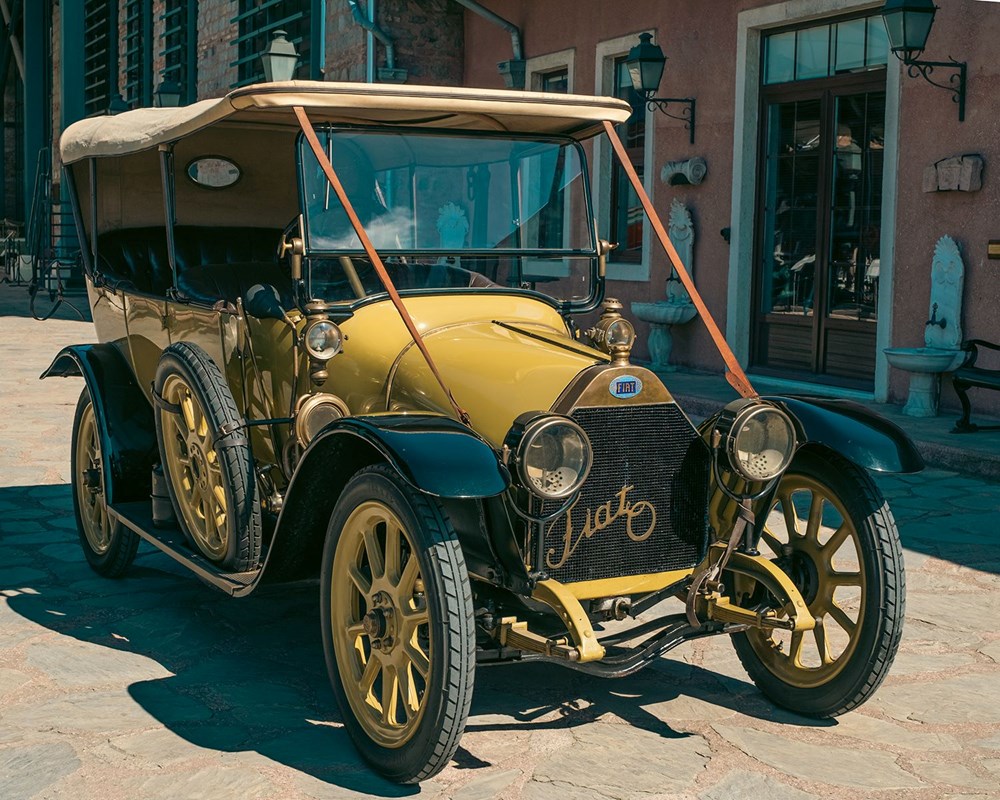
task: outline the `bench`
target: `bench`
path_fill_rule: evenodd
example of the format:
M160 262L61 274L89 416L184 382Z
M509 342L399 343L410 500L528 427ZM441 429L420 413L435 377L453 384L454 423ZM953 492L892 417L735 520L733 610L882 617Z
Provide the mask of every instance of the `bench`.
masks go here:
M277 257L277 246L281 236L281 229L221 227L175 226L174 233L178 296L182 299L211 305L220 300L234 302L256 283L272 283L284 297L291 293L290 279L280 266ZM98 240L98 267L108 284L121 290L164 298L174 282L167 256L166 232L164 227L143 227L103 233Z
M970 422L971 411L967 393L969 388L982 388L1000 391L1000 369L992 369L981 367L976 365L980 347L1000 352L1000 345L982 340L976 339L963 342L961 348L969 354L963 364L953 373L953 384L962 406L962 417L956 424L952 432L957 433L965 433L983 430L999 430L1000 425L980 426Z

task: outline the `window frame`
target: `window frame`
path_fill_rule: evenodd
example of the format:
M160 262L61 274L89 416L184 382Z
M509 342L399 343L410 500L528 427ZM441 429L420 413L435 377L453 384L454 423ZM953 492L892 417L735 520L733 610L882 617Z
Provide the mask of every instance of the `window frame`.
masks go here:
M612 160L614 156L606 137L600 136L594 139L592 183L592 195L595 200L598 230L610 234L611 226ZM615 61L626 55L637 42L640 33L652 32L655 38L659 38L657 29L645 29L619 37L599 42L596 49L595 84L595 95L613 95L615 83ZM622 261L613 250L608 257L607 280L649 282L650 276L652 229L647 215L643 213L641 257L637 260ZM643 150L644 164L643 187L654 203L654 162L655 128L653 113L645 107L645 133Z

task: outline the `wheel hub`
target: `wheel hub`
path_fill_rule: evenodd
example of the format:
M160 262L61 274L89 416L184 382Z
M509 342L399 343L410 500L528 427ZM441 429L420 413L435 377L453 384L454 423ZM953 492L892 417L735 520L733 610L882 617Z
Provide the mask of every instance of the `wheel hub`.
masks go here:
M802 595L806 605L812 605L816 599L820 589L819 572L812 558L806 553L797 550L780 560L779 565L791 578L796 587Z
M396 642L394 622L396 615L392 597L386 592L378 591L369 600L369 610L362 620L362 625L371 642L373 648L386 653L393 649Z

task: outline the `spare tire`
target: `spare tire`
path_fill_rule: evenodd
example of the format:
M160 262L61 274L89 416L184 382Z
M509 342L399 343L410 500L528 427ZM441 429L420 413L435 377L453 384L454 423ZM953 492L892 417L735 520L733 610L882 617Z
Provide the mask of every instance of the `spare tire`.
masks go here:
M262 534L261 513L250 443L233 396L220 369L202 348L187 342L177 342L165 349L159 361L154 379L155 424L163 471L179 525L192 546L221 569L232 572L245 572L256 567L260 558Z

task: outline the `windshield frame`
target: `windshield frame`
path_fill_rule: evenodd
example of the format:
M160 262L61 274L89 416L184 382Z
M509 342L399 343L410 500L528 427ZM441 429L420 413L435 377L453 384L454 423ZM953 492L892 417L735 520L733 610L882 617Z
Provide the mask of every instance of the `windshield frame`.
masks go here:
M581 186L586 217L591 222L586 226L590 249L537 249L519 248L455 249L376 248L377 253L384 258L488 257L572 259L589 260L589 295L572 299L561 299L527 286L515 287L507 286L471 289L464 288L400 289L400 294L414 296L448 294L513 294L533 297L553 306L562 313L587 313L598 307L604 295L604 280L599 268L599 248L592 194L588 159L580 141L562 135L509 133L502 131L490 132L445 128L426 129L409 126L363 125L336 123L316 127L317 135L322 136L328 132L336 135L337 131L411 134L426 137L462 136L468 138L486 138L556 144L575 148L579 162ZM299 231L303 242L305 272L311 272L311 258L329 259L343 256L366 257L363 247L340 250L310 249L309 244L305 178L302 159L304 151L304 133L300 131L296 137L295 154L300 213L298 221ZM341 302L352 308L385 299L387 292L381 291L365 297Z

